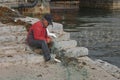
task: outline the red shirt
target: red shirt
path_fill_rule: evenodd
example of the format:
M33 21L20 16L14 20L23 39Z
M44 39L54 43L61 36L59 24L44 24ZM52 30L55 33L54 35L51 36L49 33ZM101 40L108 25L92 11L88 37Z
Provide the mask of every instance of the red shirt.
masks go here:
M42 22L39 21L35 23L30 27L28 34L29 37L29 34L32 30L33 32L34 41L35 40L45 40L47 42L48 37L49 38L45 27L43 26Z

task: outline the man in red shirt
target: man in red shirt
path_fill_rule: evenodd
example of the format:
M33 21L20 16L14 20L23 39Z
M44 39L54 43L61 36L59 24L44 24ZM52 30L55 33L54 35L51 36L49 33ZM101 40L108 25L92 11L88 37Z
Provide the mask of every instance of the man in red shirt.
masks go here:
M45 14L47 15L43 15L45 16L39 21L35 23L30 27L27 38L28 44L33 47L40 48L42 49L45 61L49 61L51 58L50 51L48 47L48 44L52 42L51 38L48 36L46 28L49 26L47 25L52 25L52 16L49 14Z

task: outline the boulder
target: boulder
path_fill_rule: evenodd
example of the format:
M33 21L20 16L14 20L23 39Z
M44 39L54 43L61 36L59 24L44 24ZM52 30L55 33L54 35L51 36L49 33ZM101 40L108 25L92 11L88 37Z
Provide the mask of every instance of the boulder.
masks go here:
M88 55L88 49L84 47L74 47L76 48L71 48L66 50L65 52L65 56L68 57L72 57L77 58L81 56L85 56Z
M58 23L53 22L53 23L52 27L51 25L48 26L48 30L51 32L58 33L63 33L63 25Z
M74 40L70 40L66 41L62 41L56 42L58 41L54 42L55 49L56 48L59 50L63 50L76 47L77 46L77 42Z
M57 38L53 39L56 41L63 41L70 40L70 33L64 32L61 34L56 34Z

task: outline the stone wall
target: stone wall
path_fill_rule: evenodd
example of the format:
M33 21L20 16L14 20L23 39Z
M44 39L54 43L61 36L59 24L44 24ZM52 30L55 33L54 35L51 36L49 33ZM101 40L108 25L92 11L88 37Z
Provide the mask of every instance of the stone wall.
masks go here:
M96 8L109 9L120 9L120 1L118 0L80 0L80 7L91 8Z
M29 5L33 4L33 0L32 2L25 0L0 0L0 3L6 6L11 8L12 6L12 8L17 8L17 9L20 13L26 16L29 16L34 17L32 16L37 17L41 17L41 14L50 13L50 8L49 1L46 1L42 0L44 1L39 0L39 1L35 6L31 7L27 8L29 7L25 8L26 7L22 8L24 7L21 8L19 6L19 5L23 4L23 5L27 4L25 5ZM18 8L16 7L19 7L20 8Z
M50 13L50 8L49 1L45 1L43 2L39 1L36 6L35 6L31 8L23 8L22 11L23 15L30 16L34 17L32 16L37 17L41 18L41 15L46 13Z
M120 9L120 0L114 0L115 2L113 4L113 9Z

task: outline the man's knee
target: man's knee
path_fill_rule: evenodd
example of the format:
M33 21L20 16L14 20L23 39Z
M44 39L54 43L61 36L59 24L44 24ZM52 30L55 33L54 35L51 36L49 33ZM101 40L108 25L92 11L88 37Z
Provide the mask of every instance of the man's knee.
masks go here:
M40 39L39 44L46 45L47 45L46 41L42 40L41 41Z

